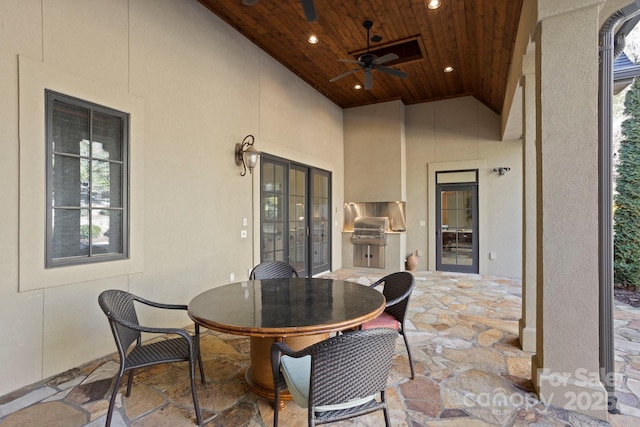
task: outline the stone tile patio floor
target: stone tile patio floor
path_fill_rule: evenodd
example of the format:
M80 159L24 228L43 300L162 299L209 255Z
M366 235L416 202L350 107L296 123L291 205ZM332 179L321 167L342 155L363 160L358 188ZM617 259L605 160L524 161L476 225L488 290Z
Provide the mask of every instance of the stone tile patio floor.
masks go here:
M610 415L607 422L540 403L532 392L530 364L531 354L520 350L517 337L518 320L521 316L521 285L518 281L486 276L433 272L416 272L416 285L409 311L408 335L416 369L416 378L410 381L407 357L402 340L398 339L393 368L388 383L388 401L393 426L594 426L640 426L640 310L617 302L615 312L617 394L622 415ZM0 426L103 426L114 374L117 370L117 356L113 354L39 383L21 389L0 398ZM273 412L270 402L246 390L243 373L249 363L248 338L205 331L202 338L202 353L208 383L197 386L205 426L272 426ZM123 398L124 387L120 389L112 426L176 426L195 426L186 363L161 366L139 370L134 377L134 385L130 398ZM306 426L306 411L290 402L280 417L281 427ZM369 284L381 277L365 270L345 270L335 271L328 276ZM385 424L379 412L337 424L345 426L381 426Z

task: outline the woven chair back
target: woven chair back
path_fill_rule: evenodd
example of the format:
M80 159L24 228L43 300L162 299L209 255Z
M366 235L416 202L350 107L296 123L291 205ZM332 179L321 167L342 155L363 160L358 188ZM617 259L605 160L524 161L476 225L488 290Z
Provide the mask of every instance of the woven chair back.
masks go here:
M290 264L279 261L266 261L255 266L251 273L249 278L252 280L273 279L280 279L285 278L298 277L297 271Z
M116 343L119 350L124 355L127 349L136 341L142 336L139 331L134 330L122 325L122 321L133 324L139 325L139 323L134 304L135 297L131 294L127 292L118 290L108 290L101 293L98 298L99 304L109 320Z
M336 336L314 345L312 355L310 399L309 404L314 407L324 405L343 403L353 399L360 398L376 394L385 389L392 362L396 340L398 334L395 330L387 328L378 328L369 330L357 331Z
M414 276L408 272L404 271L390 274L384 278L384 283L383 294L387 301L391 301L405 294L407 294L406 298L391 306L385 307L385 312L393 316L398 322L403 323L410 300L411 292L413 289L415 282Z

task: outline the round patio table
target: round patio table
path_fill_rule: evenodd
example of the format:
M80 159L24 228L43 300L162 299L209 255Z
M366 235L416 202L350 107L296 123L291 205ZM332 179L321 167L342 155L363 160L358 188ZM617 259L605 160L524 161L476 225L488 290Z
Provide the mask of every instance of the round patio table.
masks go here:
M282 341L296 351L327 338L329 333L352 328L375 318L384 311L385 297L375 289L356 283L339 280L316 278L291 278L286 279L252 280L238 282L210 289L194 297L188 305L188 312L191 319L203 327L213 330L250 337L250 352L251 364L244 375L250 390L261 396L274 399L273 382L270 359L270 349L273 342ZM289 393L284 393L280 398L291 399Z

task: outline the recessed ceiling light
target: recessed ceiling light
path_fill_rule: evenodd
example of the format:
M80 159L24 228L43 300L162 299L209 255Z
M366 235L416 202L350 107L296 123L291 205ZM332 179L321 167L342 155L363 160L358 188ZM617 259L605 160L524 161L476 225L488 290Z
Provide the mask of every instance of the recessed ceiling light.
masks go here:
M354 84L354 89L358 90L362 89L362 86L360 84L356 84L355 86Z
M441 5L441 1L439 0L427 0L427 7L430 9L436 9L440 7Z
M311 35L310 37L309 35L308 42L311 44L317 44L319 41L318 37L315 35Z
M452 66L449 66L445 67L443 71L446 73L450 73L454 71L454 68Z

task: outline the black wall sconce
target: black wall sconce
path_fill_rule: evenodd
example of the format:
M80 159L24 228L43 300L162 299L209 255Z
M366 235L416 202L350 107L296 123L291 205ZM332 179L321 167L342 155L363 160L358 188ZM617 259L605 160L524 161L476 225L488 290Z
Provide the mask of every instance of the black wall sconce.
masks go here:
M493 171L494 172L498 173L500 176L505 175L506 172L510 171L510 167L497 167L499 168L494 168Z
M243 170L240 174L241 176L245 176L248 167L250 175L257 164L257 162L261 153L254 148L255 139L253 135L248 135L243 139L242 143L236 143L235 150L235 161L238 166L243 165Z

